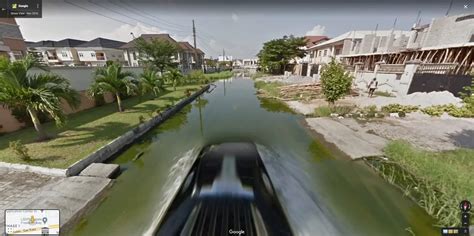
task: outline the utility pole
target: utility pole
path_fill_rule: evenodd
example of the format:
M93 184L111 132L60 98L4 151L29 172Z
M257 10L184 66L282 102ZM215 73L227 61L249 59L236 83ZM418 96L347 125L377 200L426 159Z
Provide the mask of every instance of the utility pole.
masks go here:
M194 46L194 48L197 48L196 41L196 32L194 20L192 20L193 32Z

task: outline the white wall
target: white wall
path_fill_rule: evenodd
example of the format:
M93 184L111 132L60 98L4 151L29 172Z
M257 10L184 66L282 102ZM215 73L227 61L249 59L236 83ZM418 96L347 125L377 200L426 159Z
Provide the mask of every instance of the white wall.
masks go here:
M52 67L48 70L52 73L57 74L69 80L71 84L72 88L76 89L76 90L80 91L88 89L90 85L93 80L93 75L96 68L90 67ZM139 67L123 67L123 71L130 71L137 76L143 72L143 68ZM37 73L45 73L39 69L33 69L28 72L33 74Z

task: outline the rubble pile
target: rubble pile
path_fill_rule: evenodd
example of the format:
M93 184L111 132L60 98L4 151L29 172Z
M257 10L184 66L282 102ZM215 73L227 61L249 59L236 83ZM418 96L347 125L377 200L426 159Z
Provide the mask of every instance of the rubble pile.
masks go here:
M280 87L280 93L279 95L280 99L285 100L290 100L301 99L310 100L312 99L321 98L322 94L321 89L321 85L318 83L307 83L305 84L296 84L284 86Z

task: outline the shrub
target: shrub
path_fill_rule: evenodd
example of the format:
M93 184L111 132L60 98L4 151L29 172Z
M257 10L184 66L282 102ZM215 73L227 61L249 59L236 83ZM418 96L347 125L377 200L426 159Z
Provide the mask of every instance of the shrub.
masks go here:
M187 97L190 97L191 95L191 90L190 89L186 89L184 92Z
M376 117L377 111L377 107L374 105L369 105L371 106L367 106L362 109L361 112L363 114L367 117L369 118L373 118Z
M344 67L333 58L332 58L331 62L323 67L321 74L321 83L322 91L327 101L332 104L336 101L341 98L349 92L352 81L352 77L345 71Z
M17 141L13 141L9 142L9 146L17 156L18 156L24 161L29 161L31 160L31 156L28 153L29 150L28 149L20 140L15 140Z
M393 97L392 94L386 91L375 91L374 94L378 96L389 97Z
M408 113L417 111L420 108L417 106L408 105L394 104L388 104L390 105L382 106L381 109L382 111L388 113L397 113L401 112Z
M314 115L317 117L326 117L330 116L331 113L335 113L339 115L340 116L344 116L351 113L353 111L354 107L355 106L332 106L334 107L326 106L322 106L315 108Z
M330 116L331 112L330 108L327 106L321 106L316 108L315 107L314 115L317 117L326 117Z
M403 111L399 111L398 114L399 117L406 117L406 113Z
M145 121L145 119L141 114L138 118L140 124L144 123Z
M439 116L443 114L445 112L452 116L457 117L463 117L470 118L474 117L474 109L468 105L464 104L462 107L458 107L453 104L449 104L447 105L435 105L427 107L423 109L421 109L422 112L431 116Z

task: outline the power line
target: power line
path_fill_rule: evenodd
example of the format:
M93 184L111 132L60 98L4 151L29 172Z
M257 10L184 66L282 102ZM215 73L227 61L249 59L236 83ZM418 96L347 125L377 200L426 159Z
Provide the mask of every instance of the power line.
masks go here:
M122 6L118 5L118 4L113 2L110 0L109 1L109 3L124 9L128 10L128 11L141 16L142 17L149 19L159 24L165 24L170 25L172 26L166 26L167 29L178 32L189 32L188 30L184 30L179 28L177 28L174 26L165 22L161 22L153 18L148 16L139 10L135 8L131 7L127 5L122 2L121 3ZM164 28L166 27L162 26L160 26ZM138 11L138 14L137 13Z
M127 3L129 2L120 0L121 3L128 6L128 7L136 10L140 12L140 14L146 15L152 18L156 19L165 23L172 26L177 27L182 27L187 28L188 26L178 24L165 20L161 18L159 18L150 14L149 14L143 10L141 10Z
M92 10L89 9L81 6L74 3L69 2L66 0L63 1L66 3L82 9L96 14L112 20L129 25L132 25L129 23L116 18L110 17L106 15L100 13L96 11Z
M160 26L152 24L147 23L142 21L141 20L131 16L127 16L127 15L113 9L109 8L103 6L98 4L91 1L88 1L91 3L102 8L110 11L116 14L120 15L124 17L129 18L143 24L148 26L151 27L155 27L160 28ZM181 36L190 36L188 35L182 35L182 33ZM178 35L181 35L177 33L176 33L173 34ZM159 31L154 31L157 32Z

